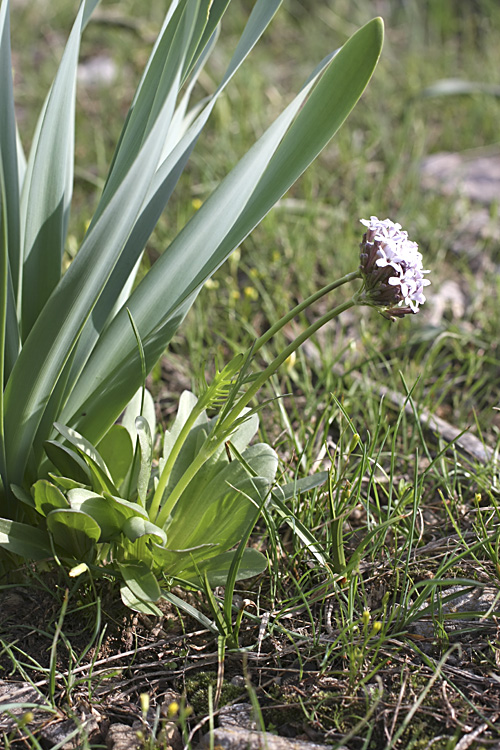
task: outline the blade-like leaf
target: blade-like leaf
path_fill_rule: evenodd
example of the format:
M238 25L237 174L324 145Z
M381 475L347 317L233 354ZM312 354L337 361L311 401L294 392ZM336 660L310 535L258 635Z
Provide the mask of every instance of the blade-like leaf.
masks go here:
M127 474L133 459L133 445L128 430L122 425L114 425L106 434L97 446L99 453L108 469L115 486L119 487Z
M56 76L40 116L28 163L21 203L23 223L23 256L21 320L22 338L26 338L47 299L61 277L62 260L68 222L73 179L76 78L80 43L85 6L83 2L69 38Z
M157 360L203 283L263 217L317 155L335 133L356 103L373 73L382 46L383 28L381 19L375 19L357 32L328 64L325 72L315 86L312 80L210 197L138 286L127 303L139 330L149 368ZM95 439L101 428L101 420L112 422L138 385L138 359L126 314L119 313L101 337L84 371L85 375L73 391L64 412L64 418ZM100 396L93 383L106 380L105 398ZM158 308L168 302L162 321L158 321ZM308 101L303 103L312 88Z
M24 346L13 370L5 391L5 421L9 434L7 458L11 481L20 483L34 436L50 395L54 390L82 330L100 294L111 274L143 203L156 168L168 126L168 115L177 92L173 87L137 157L120 185L96 221L90 227L82 247L40 314ZM180 49L186 49L192 29L186 21L179 42ZM181 56L178 62L178 77L182 66Z
M4 0L0 5L0 160L2 164L3 177L5 189L6 213L6 218L9 254L9 263L13 287L16 299L19 281L21 256L20 249L19 182L17 155L17 136L14 105L12 75L12 62L10 42L10 27L9 20L10 4L9 0Z
M146 499L151 475L153 452L153 446L151 432L147 420L142 417L137 417L136 422L136 426L140 447L140 467L137 485L137 491L139 503L144 506L146 505Z
M44 445L45 450L49 459L63 476L69 478L79 483L87 484L91 484L91 477L90 472L85 462L79 455L69 448L54 441L47 441Z
M0 518L0 547L8 551L21 556L26 560L38 560L53 556L49 538L47 533L30 525L17 522L6 519Z
M200 580L199 573L206 573L210 584L213 587L226 585L227 579L231 565L236 554L236 550L232 550L213 557L205 563L201 563L197 566L188 566L184 569L178 572L178 576L185 580L191 581L200 585ZM266 557L256 550L252 548L248 548L243 551L242 558L236 576L236 580L242 580L253 577L262 573L267 567L267 561Z
M119 564L119 568L125 582L134 595L141 601L148 602L156 602L161 596L161 590L155 577L146 565L139 563Z
M82 334L76 354L71 381L67 389L71 400L75 398L72 388L98 339L99 334L116 314L116 300L122 297L123 289L130 284L130 278L133 274L137 256L137 248L144 247L165 206L176 184L200 134L209 117L218 98L260 37L281 4L282 0L258 0L255 6L224 77L220 85L212 98L188 131L174 149L162 163L155 175L142 212L136 223L118 262ZM180 305L170 319L172 330L176 330L197 295L193 296ZM67 412L71 415L71 406Z

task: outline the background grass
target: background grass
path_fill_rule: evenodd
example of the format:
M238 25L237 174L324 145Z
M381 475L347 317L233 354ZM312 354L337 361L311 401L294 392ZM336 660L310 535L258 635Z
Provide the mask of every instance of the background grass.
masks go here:
M277 517L258 528L255 542L270 553L270 573L239 596L250 598L259 618L270 616L265 641L258 644L268 658L261 670L275 682L257 692L266 727L307 726L311 736L358 747L449 747L484 724L485 747L495 740L494 718L500 699L496 677L498 646L495 594L498 589L498 467L456 446L442 429L427 429L418 418L426 412L444 419L458 431L469 430L494 451L499 431L499 241L468 233L465 224L477 207L465 198L423 190L420 173L423 158L441 151L492 153L498 148L499 98L489 95L426 97L422 93L440 78L458 78L498 85L500 8L495 0L458 1L287 0L269 31L221 99L150 245L143 270L147 269L218 182L285 105L316 64L374 14L383 15L387 34L382 60L359 105L324 154L206 286L151 381L166 425L183 387L196 387L202 374L227 361L298 301L328 281L356 268L362 229L358 219L374 214L399 221L419 244L433 284L420 315L391 324L371 309L354 309L324 329L270 385L260 398L273 399L262 412L262 433L278 450L284 479L333 466L329 491L320 490L295 498L290 511L311 530L332 560L339 552L339 532L351 572L342 581L320 565ZM165 2L121 0L103 3L82 44L83 64L100 55L115 62L112 85L80 85L77 121L77 173L67 257L75 253L90 216L127 108L163 16ZM55 71L74 13L72 2L13 3L12 24L18 112L23 142L28 146L36 116ZM252 3L234 0L218 49L201 80L199 96L213 89L236 42ZM71 694L64 679L55 680L56 661L27 663L7 639L2 656L19 675L36 674L62 702ZM492 610L487 618L447 609L446 596L456 596L462 578L492 588ZM96 640L95 594L73 589L69 612L90 611L88 631L76 630L80 652ZM305 322L304 318L267 346L262 359L270 359ZM259 629L250 618L241 632L242 644L255 651ZM62 598L61 592L42 639L54 644ZM58 667L60 673L79 660L70 644L71 630ZM115 599L104 596L107 622L117 619ZM286 673L298 678L302 699L282 682ZM340 295L306 314L309 320L344 298ZM145 667L136 686L137 693L153 684ZM491 204L485 221L498 222L498 204ZM482 682L483 695L472 689L470 674ZM466 620L459 631L449 628L454 616ZM283 703L294 707L294 720L284 718ZM54 590L62 592L69 581L61 578ZM187 686L188 701L201 688ZM185 647L189 654L192 642L187 631Z

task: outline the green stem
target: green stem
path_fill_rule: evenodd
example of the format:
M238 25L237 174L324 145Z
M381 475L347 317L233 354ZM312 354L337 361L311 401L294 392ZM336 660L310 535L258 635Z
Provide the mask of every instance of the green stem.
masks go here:
M266 381L276 372L286 359L320 328L344 311L357 304L356 296L331 310L322 316L305 330L269 364L257 378L248 390L239 400L229 413L217 426L221 438L213 434L208 436L200 451L178 482L157 517L156 524L161 527L165 524L168 517L183 492L202 466L213 454L230 431L231 426ZM267 332L257 340L259 348L293 316L289 313L270 329L273 333ZM342 283L359 277L359 272L355 272L343 278ZM312 302L310 297L294 309L297 315L297 308L303 309ZM322 294L326 294L325 290L333 285L330 285L322 290ZM317 293L311 296L318 300ZM160 487L160 483L157 489L157 494Z
M295 351L308 339L317 332L320 328L346 310L356 305L358 300L354 297L349 300L339 305L322 316L305 330L298 336L265 368L245 394L243 394L238 402L231 410L228 416L223 420L222 425L226 426L226 423L234 422L262 386L279 368L288 358ZM356 273L352 278L358 278Z
M291 310L261 336L256 341L252 349L252 354L257 351L280 330L295 317L322 297L346 283L361 278L361 273L359 269L346 275L340 279L330 283L308 297Z

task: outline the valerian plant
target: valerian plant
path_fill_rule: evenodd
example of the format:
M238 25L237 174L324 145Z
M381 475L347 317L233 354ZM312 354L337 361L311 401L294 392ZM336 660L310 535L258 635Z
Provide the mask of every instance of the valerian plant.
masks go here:
M218 28L231 0L176 0L172 2L126 118L97 207L76 255L66 270L65 247L72 198L76 81L80 39L99 0L83 0L53 83L40 114L27 160L17 133L11 65L9 0L0 0L0 332L0 542L4 563L52 557L96 565L113 560L126 589L123 598L156 600L158 573L182 577L236 575L231 547L244 540L256 514L266 505L277 459L267 446L247 446L257 427L256 417L246 410L256 390L253 384L241 402L241 363L228 366L198 402L185 395L158 468L151 462L154 425L147 415L148 396L133 400L205 283L324 148L358 101L377 64L383 40L382 19L373 19L318 65L291 103L219 185L137 285L135 276L147 241L166 206L216 102L278 10L282 0L257 0L227 69L214 94L190 109L190 97L200 72L216 43ZM221 392L229 393L238 413L225 404L215 424L205 416L206 409L222 405ZM244 575L245 560L253 571L262 569L262 560L240 548L237 557ZM245 500L245 512L231 514L235 497ZM125 424L115 424L125 409ZM229 554L210 566L207 560ZM216 423L218 440L210 437ZM207 529L200 543L200 527Z

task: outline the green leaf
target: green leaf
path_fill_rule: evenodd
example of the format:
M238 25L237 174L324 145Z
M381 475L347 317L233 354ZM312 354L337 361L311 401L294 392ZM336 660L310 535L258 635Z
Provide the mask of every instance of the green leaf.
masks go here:
M372 75L381 50L383 27L380 19L375 19L358 31L326 65L326 70L319 79L313 78L285 111L232 171L193 217L133 292L127 304L140 333L149 368L158 359L204 282L253 229L328 142L353 108ZM121 311L103 333L84 370L86 378L81 380L72 392L63 417L90 436L98 434L102 420L113 421L138 384L140 368L135 339L131 332L127 314ZM107 382L102 396L93 383L101 383ZM157 309L169 302L161 320Z
M148 423L152 435L154 435L156 430L156 417L154 400L150 392L146 388L144 391L144 402L141 414L142 392L142 388L139 388L134 395L128 404L122 416L121 423L128 431L133 444L135 444L137 433L135 425L136 418L140 416L144 417Z
M55 78L40 116L33 141L21 198L21 209L24 228L22 295L22 336L25 340L45 303L61 277L62 263L72 192L74 152L74 132L77 65L85 4L82 3L67 44Z
M133 444L128 431L123 425L113 425L100 442L97 447L99 454L102 458L104 463L108 469L115 486L119 488L128 472L133 459Z
M147 566L138 562L136 563L118 563L119 569L127 586L135 597L142 602L156 602L161 596L161 591L157 581L154 575Z
M301 479L296 480L282 487L281 490L283 494L282 499L286 501L287 500L298 497L300 493L309 491L323 485L328 481L329 475L329 471L323 471Z
M126 584L122 584L120 590L122 602L131 610L158 617L160 617L164 614L154 602L145 600L136 595L135 591Z
M33 497L36 509L41 515L46 516L54 509L61 509L69 507L69 502L60 490L52 484L46 480L40 480L32 486Z
M79 455L69 448L60 444L55 441L45 441L44 446L45 452L52 463L64 477L70 478L75 482L83 484L91 484L91 474L85 462Z
M73 510L81 511L94 519L99 526L100 530L99 542L110 542L120 536L123 527L129 515L126 508L115 502L112 497L105 498L101 495L86 489L76 488L68 492L68 500Z
M180 578L200 585L200 581L199 573L206 573L211 587L221 586L225 586L231 565L237 552L236 550L232 550L213 557L204 563L202 562L198 564L197 569L193 566L188 566L177 573ZM252 548L244 549L241 561L236 574L236 580L244 580L261 574L267 567L267 561L266 557L256 550Z
M151 536L156 537L155 541L164 545L167 543L167 536L163 530L150 521L138 516L134 516L127 519L123 525L122 529L123 533L127 536L130 541L134 542L138 539L145 536Z
M20 249L19 186L17 154L17 139L12 78L12 61L10 43L9 0L5 0L0 5L0 215L0 256L2 260L2 288L0 308L2 312L1 333L2 341L1 358L5 357L1 371L2 381L5 374L9 375L19 350L20 341L16 309L16 303L19 285L21 256Z
M61 435L77 449L87 466L92 479L91 483L95 490L108 492L112 495L117 495L118 491L112 480L108 469L104 461L94 446L82 436L72 429L58 423L54 423L54 426Z
M7 459L10 481L21 483L29 453L33 445L33 438L42 419L48 400L64 371L73 349L100 295L115 267L140 211L158 163L169 120L168 114L177 93L174 87L170 92L137 156L121 183L94 220L76 257L52 294L37 319L14 366L5 391L5 423L9 436ZM188 24L193 20L188 17L180 32L179 43L178 75L183 63L182 57L192 30ZM109 422L98 438L108 430ZM73 384L67 383L70 391Z
M49 537L46 532L31 525L21 523L2 518L0 518L0 547L10 552L21 556L26 560L40 560L48 557L52 557L52 550Z
M151 474L153 454L153 446L151 434L147 420L142 417L137 417L136 422L136 427L138 435L140 447L140 467L137 485L137 490L139 503L145 507Z
M46 520L48 530L52 534L55 544L74 558L87 563L95 556L96 544L101 534L101 530L97 522L90 516L80 511L72 509L63 509L50 512Z

